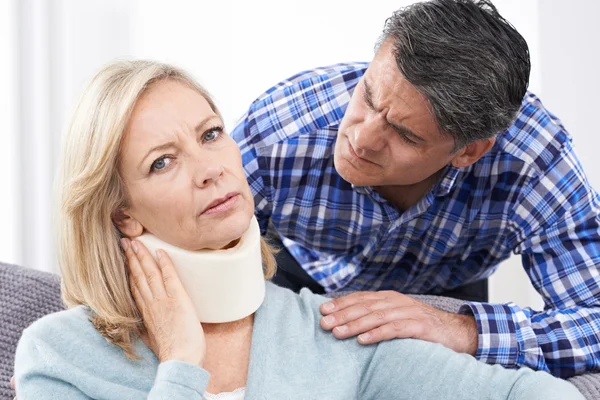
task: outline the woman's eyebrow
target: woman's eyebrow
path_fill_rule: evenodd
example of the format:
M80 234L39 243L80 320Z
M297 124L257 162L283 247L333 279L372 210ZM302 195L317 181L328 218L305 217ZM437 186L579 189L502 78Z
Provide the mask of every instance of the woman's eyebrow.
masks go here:
M168 148L172 148L176 146L174 141L170 141L160 145L155 146L150 149L139 163L138 168L141 168L143 164L150 154L157 151L164 150ZM219 118L217 114L213 114L206 117L199 122L194 129L195 133L200 133L205 125L212 119Z
M140 162L138 166L138 168L142 168L142 165L149 156L151 154L156 151L164 150L168 148L172 148L175 147L175 142L171 141L168 142L160 145L159 145L152 147L143 158Z
M218 118L218 115L214 114L208 116L199 122L194 129L196 133L199 133L202 129L205 124L212 119L217 118Z

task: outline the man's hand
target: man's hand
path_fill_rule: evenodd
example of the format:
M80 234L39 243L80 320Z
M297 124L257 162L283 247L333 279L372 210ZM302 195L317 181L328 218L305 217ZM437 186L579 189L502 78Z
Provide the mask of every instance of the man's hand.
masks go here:
M460 353L475 355L478 347L478 332L475 317L445 312L423 303L410 297L394 291L381 291L379 292L358 292L332 300L321 305L320 310L324 316L321 320L320 324L323 329L330 330L337 339L344 339L358 335L358 342L362 344L370 344L395 338L411 338L420 339L441 344Z

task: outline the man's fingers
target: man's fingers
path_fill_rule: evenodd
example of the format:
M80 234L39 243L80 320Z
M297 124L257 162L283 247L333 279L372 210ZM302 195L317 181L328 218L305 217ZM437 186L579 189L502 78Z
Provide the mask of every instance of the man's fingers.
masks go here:
M382 326L399 321L413 319L417 320L420 317L418 309L411 307L397 307L395 308L385 308L374 311L352 321L336 326L332 331L335 337L339 339L343 339L361 334Z
M11 375L10 382L10 387L14 390L16 390L16 387L14 375L12 377Z
M325 303L320 306L320 310L322 314L327 315L331 313L351 306L361 302L366 302L380 300L384 300L386 296L385 293L387 292L357 292L329 301Z
M373 313L377 316L383 317L385 310L394 308L394 306L386 301L376 300L369 301L363 301L339 310L341 311L334 312L321 318L321 327L326 330L330 330L341 325L347 324L351 322Z
M407 319L405 320L396 320L371 330L358 336L357 341L361 344L371 344L393 339L398 338L421 338L423 331L423 322L412 319Z

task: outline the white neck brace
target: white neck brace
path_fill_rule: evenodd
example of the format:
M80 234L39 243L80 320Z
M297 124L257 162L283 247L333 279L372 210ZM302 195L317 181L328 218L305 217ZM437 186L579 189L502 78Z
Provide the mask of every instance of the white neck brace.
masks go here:
M155 258L156 249L164 249L172 260L178 275L186 291L195 306L199 321L203 323L219 323L235 321L247 317L256 311L263 302L265 294L265 282L262 264L259 225L253 216L248 230L241 238L235 247L224 250L210 250L190 251L179 248L162 241L153 235L146 233L136 238L144 244Z

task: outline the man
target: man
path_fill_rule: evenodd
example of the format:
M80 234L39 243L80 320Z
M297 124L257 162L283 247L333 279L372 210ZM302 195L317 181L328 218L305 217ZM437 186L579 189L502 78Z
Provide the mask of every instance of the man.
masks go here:
M470 353L482 361L510 367L527 366L565 378L600 368L600 239L599 198L586 179L564 126L527 89L530 65L527 43L488 1L434 0L397 11L387 22L372 63L341 64L300 73L275 86L257 99L232 134L240 145L248 178L256 200L256 212L264 234L271 225L302 270L297 272L284 265L275 281L296 289L305 285L315 291L364 291L323 304L321 325L340 339L356 336L364 344L395 338L411 337L441 343L459 352ZM546 302L542 312L512 304L466 301L458 314L443 313L401 293L442 293L488 277L513 252L522 255L524 269Z

